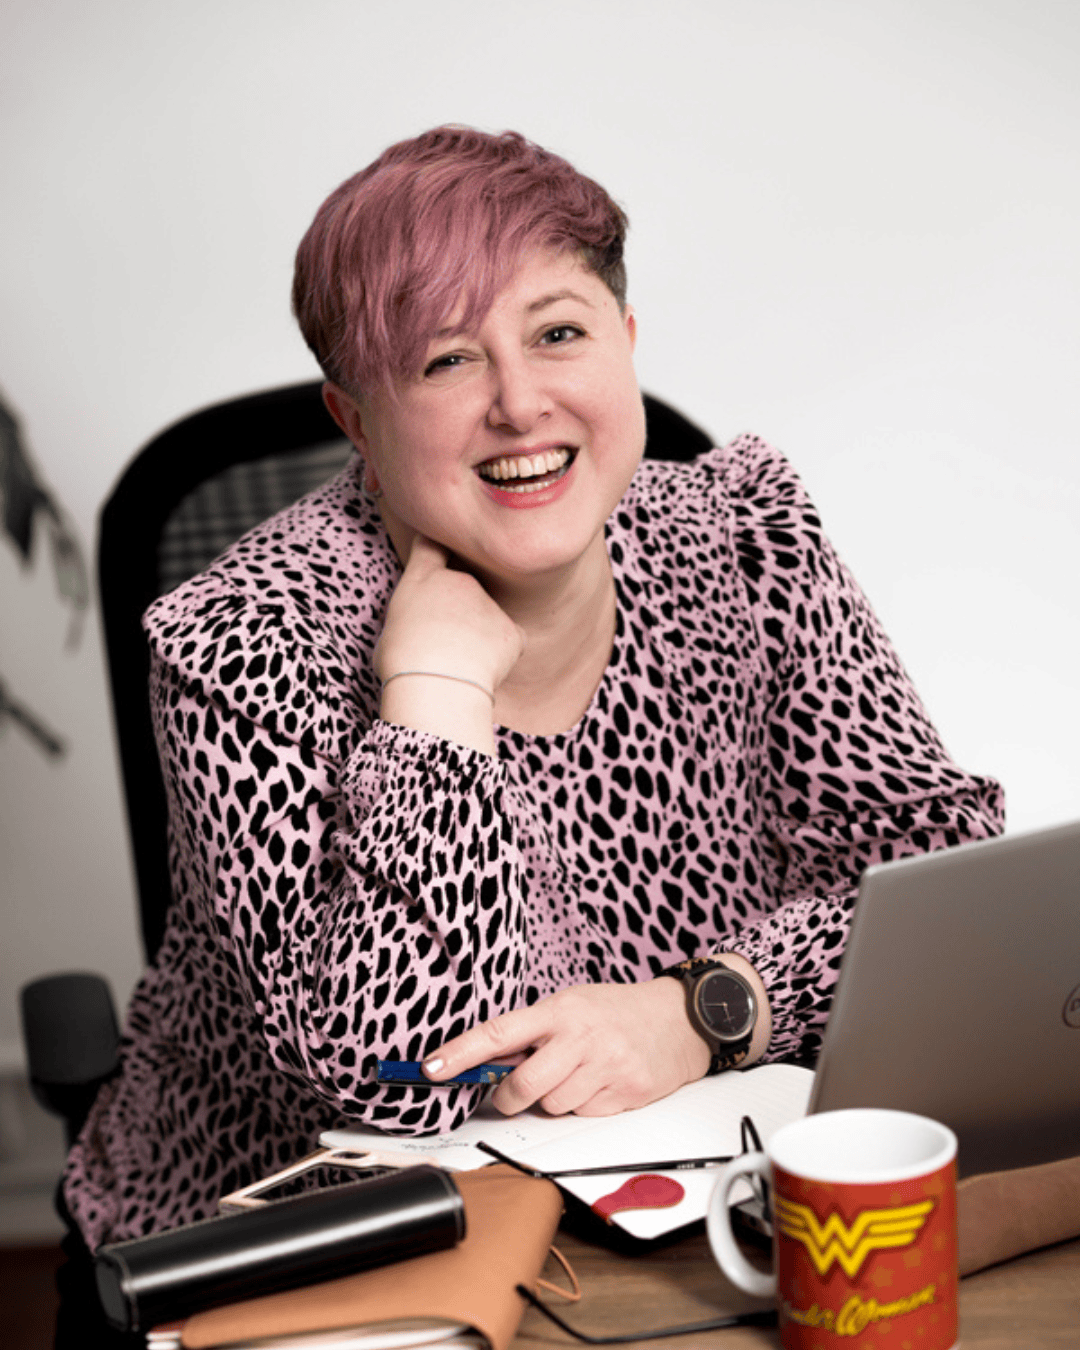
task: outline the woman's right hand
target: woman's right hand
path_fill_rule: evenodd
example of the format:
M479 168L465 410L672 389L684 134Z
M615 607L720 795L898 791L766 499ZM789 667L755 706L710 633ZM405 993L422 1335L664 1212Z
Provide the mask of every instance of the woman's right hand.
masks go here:
M375 672L383 682L399 671L428 671L472 681L494 694L523 653L526 633L505 613L470 573L449 569L446 549L418 533L413 538L406 567L390 601L382 634L375 650ZM494 755L492 702L479 688L455 680L416 675L393 680L383 691L381 715L385 721L420 729Z

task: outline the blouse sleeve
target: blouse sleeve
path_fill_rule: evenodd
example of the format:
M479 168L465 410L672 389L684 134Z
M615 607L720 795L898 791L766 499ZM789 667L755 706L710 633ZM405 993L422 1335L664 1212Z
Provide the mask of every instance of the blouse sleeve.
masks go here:
M490 757L422 733L374 721L343 760L327 753L317 733L292 736L244 713L158 658L151 684L161 758L170 802L174 882L187 926L203 938L197 960L212 961L249 1009L271 1063L348 1118L402 1133L452 1128L474 1109L482 1089L457 1088L423 1092L375 1083L376 1059L421 1058L449 1037L515 1006L524 962L524 925L518 856L505 804L504 769ZM298 677L278 660L278 680Z
M756 966L769 992L774 1024L768 1059L816 1054L831 1002L860 875L868 865L999 834L1004 825L1002 792L996 781L964 772L949 758L908 676L863 593L835 553L800 482L785 459L752 437L734 446L734 547L768 672L764 730L761 820L768 885L777 902L771 913L743 928L730 946Z

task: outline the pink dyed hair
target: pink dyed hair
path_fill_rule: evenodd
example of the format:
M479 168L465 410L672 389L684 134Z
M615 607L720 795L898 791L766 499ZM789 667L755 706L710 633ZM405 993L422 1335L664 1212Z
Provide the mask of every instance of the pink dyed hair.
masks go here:
M464 305L458 332L478 326L526 250L541 246L576 252L624 306L626 283L622 251L628 219L602 188L559 157L513 132L491 135L467 127L443 126L392 146L364 170L347 180L325 200L298 248L293 285L293 308L305 339L327 378L357 396L417 370L432 336L459 302Z

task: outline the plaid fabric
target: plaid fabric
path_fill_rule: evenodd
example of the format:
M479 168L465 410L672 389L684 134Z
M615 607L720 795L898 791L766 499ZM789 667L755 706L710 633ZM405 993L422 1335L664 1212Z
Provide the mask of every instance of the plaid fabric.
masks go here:
M204 482L181 501L164 526L158 548L158 595L163 595L208 566L225 549L248 530L322 484L344 467L352 452L352 445L344 438L237 464Z

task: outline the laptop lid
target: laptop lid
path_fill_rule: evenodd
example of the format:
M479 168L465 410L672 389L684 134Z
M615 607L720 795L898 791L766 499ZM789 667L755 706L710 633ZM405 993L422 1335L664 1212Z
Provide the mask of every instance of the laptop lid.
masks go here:
M863 877L809 1106L810 1112L869 1106L909 1110L945 1122L958 1134L960 1175L1036 1164L1080 1153L1080 822L1035 832L1007 836L869 868Z

